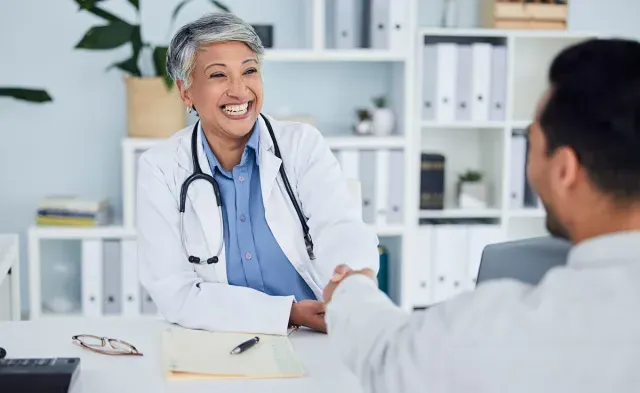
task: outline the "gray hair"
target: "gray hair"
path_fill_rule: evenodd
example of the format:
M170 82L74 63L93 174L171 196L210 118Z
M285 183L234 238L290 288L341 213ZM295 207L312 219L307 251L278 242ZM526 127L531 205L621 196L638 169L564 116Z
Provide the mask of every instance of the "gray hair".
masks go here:
M259 64L265 51L260 39L251 25L232 13L222 12L207 14L181 27L175 34L170 43L167 53L166 70L168 74L174 81L182 80L186 89L191 85L191 77L195 64L196 53L204 46L212 43L236 41L245 43L257 56Z

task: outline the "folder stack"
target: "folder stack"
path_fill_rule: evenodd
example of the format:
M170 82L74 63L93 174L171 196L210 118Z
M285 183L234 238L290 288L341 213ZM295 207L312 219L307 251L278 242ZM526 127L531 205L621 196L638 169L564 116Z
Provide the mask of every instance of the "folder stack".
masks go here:
M66 196L53 196L46 197L39 201L37 211L36 220L36 224L46 226L50 225L61 226L92 226L107 225L109 218L109 205L107 200L84 200L76 197Z

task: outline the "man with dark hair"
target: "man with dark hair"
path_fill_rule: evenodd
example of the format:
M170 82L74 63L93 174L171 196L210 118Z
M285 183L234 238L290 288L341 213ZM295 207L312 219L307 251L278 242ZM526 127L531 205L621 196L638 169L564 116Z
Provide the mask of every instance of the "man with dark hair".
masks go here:
M341 265L325 290L328 330L331 342L347 365L359 377L367 392L437 392L456 393L485 392L581 392L640 392L640 43L624 40L603 39L586 41L566 49L555 58L549 72L549 89L540 100L534 122L529 129L530 144L527 175L546 208L548 229L555 236L569 239L573 244L565 266L551 269L537 287L513 280L498 280L479 285L476 290L425 310L408 315L377 290L374 274L369 270L353 271Z

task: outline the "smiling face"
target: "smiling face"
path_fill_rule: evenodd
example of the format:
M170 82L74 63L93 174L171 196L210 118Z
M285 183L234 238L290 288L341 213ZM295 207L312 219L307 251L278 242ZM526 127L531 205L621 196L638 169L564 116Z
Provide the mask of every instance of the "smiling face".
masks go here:
M194 107L198 114L205 130L219 135L223 137L236 139L246 137L253 127L262 108L263 98L263 87L257 55L243 42L226 42L210 44L196 54L195 64L191 78L191 84L189 88L185 89L181 81L177 82L185 105Z

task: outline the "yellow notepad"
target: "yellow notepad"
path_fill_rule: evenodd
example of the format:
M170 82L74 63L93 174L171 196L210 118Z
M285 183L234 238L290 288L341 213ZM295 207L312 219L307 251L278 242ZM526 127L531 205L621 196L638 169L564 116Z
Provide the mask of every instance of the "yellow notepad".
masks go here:
M231 350L239 344L257 335L254 334L217 332L212 332L200 330L192 330L179 327L167 327L162 334L163 370L167 379L200 379L223 378L287 378L304 377L305 371L297 357L287 336L263 335L257 334L261 341L251 348L240 354L230 355Z

